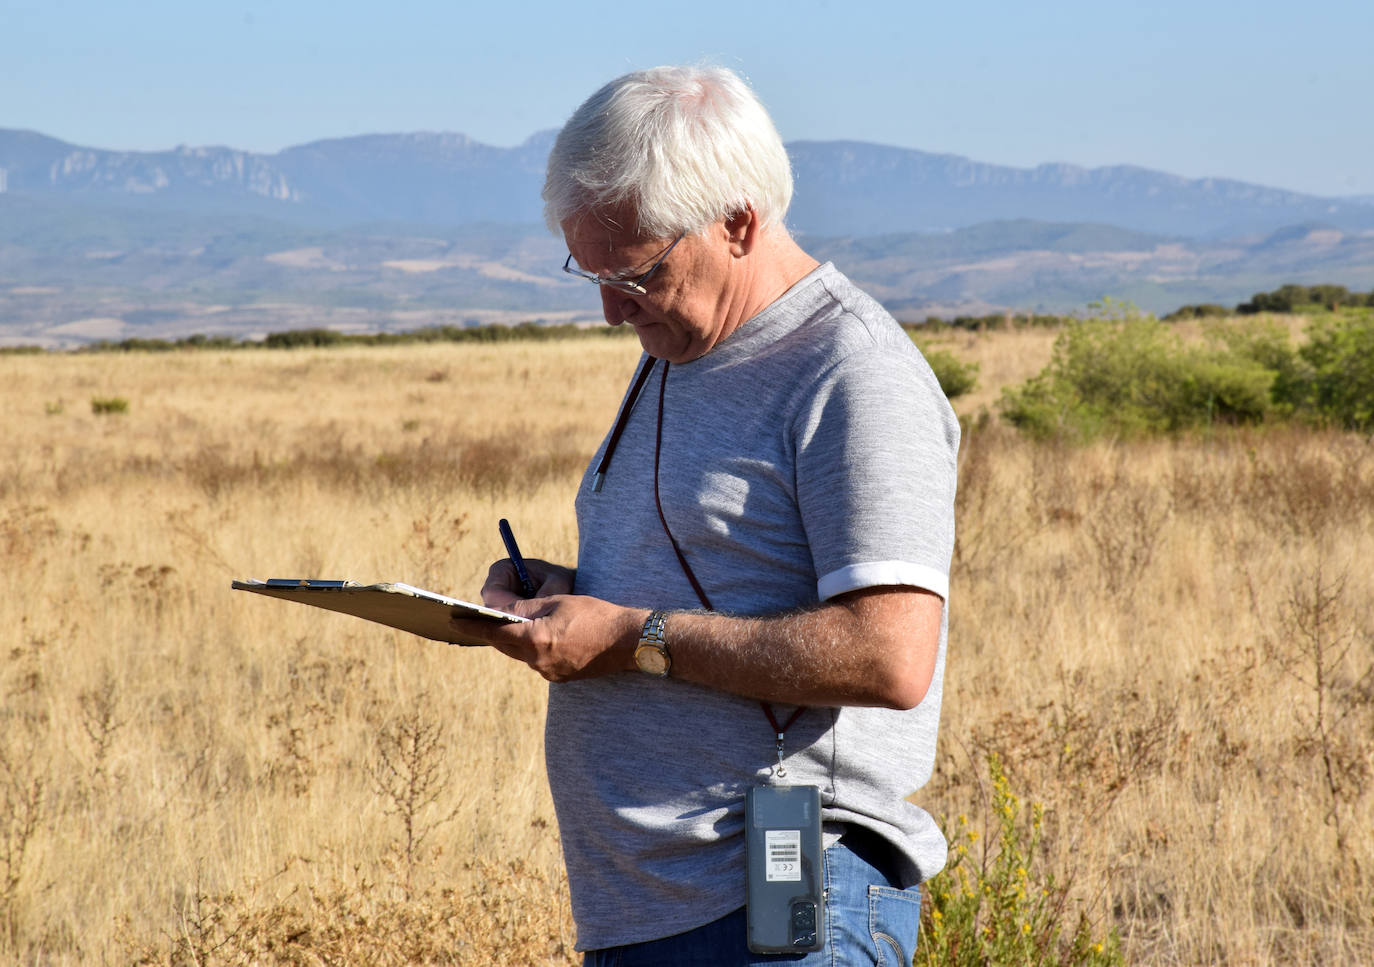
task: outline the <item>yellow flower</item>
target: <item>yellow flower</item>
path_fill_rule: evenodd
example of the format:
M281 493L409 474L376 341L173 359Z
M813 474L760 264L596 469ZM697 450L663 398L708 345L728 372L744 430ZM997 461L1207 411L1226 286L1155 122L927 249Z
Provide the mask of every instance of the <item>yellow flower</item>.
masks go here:
M1022 931L1024 935L1029 935L1031 931L1031 926L1028 922L1024 922L1022 927Z

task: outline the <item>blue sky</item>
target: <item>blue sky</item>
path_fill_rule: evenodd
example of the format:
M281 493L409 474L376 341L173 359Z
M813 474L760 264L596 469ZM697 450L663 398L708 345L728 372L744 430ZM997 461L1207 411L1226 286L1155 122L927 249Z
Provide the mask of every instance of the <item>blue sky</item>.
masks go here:
M0 127L33 129L83 146L149 150L216 143L265 153L315 139L377 132L456 131L493 145L514 146L536 131L559 126L580 100L613 75L653 64L708 60L746 74L771 110L784 139L853 139L945 152L1017 167L1062 161L1086 166L1131 163L1191 177L1227 177L1326 195L1374 194L1374 3L1353 0L1156 2L964 3L744 0L595 5L513 0L369 3L287 0L204 3L197 0L0 0Z

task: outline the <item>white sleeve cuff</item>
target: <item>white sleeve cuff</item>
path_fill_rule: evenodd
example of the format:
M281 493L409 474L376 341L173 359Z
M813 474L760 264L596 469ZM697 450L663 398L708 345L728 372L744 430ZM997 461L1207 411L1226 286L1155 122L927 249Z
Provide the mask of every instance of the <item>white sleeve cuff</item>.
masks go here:
M929 566L903 561L879 561L854 564L831 572L821 577L818 583L818 593L820 600L824 601L847 592L869 587L894 585L918 587L932 592L947 600L949 579L947 574Z

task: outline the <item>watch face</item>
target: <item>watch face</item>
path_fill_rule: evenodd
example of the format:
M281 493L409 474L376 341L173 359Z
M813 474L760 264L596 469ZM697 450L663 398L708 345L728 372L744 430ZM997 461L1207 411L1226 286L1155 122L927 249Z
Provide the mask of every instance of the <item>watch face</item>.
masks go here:
M669 664L667 652L660 648L647 644L638 646L635 652L635 659L637 667L647 674L663 677L667 675Z

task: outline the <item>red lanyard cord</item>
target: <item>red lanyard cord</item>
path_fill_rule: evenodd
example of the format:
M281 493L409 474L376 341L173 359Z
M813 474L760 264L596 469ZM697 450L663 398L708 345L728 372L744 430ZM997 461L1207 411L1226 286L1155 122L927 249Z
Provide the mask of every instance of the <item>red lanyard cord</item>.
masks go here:
M659 482L664 406L669 363L665 361L661 376L657 415L657 423L653 473L655 502L660 521L680 564L702 606L708 611L714 611L712 604L672 533L665 516L660 496ZM785 723L780 725L770 705L765 702L759 702L776 737L776 744L779 760L779 775L785 774L782 764L785 733L805 710L804 706L796 707ZM636 385L635 396L642 385L642 376Z
M593 482L593 492L600 492L612 458L627 424L632 411L641 393L648 376L657 360L650 355L638 373L619 413L601 460L596 469ZM667 365L665 362L665 375Z
M657 425L654 458L654 471L653 476L655 503L660 521L681 566L704 610L715 611L705 591L687 561L669 527L663 508L660 496L659 480L664 406L667 376L670 365L666 360L661 376L657 415Z

